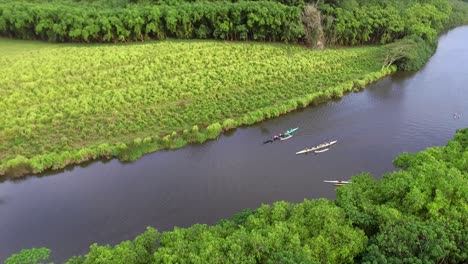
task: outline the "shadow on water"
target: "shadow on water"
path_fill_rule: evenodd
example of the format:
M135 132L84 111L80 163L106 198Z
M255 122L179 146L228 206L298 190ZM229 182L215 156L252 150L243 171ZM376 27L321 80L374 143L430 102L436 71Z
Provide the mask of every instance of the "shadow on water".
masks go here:
M112 161L114 159L107 159L101 158L103 159L98 159L86 161L78 164L72 164L68 165L61 169L53 170L47 170L41 173L35 174L31 173L23 175L18 177L8 174L5 176L0 177L0 183L2 183L10 181L14 183L18 183L29 180L31 178L41 178L50 176L54 176L58 175L75 170L77 168L86 168L95 163L107 164L108 163Z
M237 129L235 128L228 130L224 132L223 133L224 136L229 137L234 136L235 133Z

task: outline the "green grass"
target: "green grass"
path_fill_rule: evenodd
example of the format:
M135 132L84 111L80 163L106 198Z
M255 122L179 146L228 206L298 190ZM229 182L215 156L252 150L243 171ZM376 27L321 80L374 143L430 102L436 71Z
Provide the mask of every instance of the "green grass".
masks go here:
M37 50L42 48L58 46L58 44L53 44L45 42L37 41L30 41L10 39L6 38L1 38L0 36L0 56L10 56L23 53L23 54L27 54L29 52Z
M50 168L54 169L102 156L124 156L126 148L138 146L141 150L136 156L165 147L181 147L187 142L206 140L206 136L200 135L208 125L218 122L207 129L208 138L213 138L224 128L253 123L304 106L320 98L340 97L344 91L352 89L356 85L362 86L390 72L381 72L383 48L379 47L369 47L316 51L281 44L241 43L206 41L166 41L143 44L119 45L54 45L46 43L0 39L0 114L0 174L5 174L9 168L23 167L22 174L28 171L38 172ZM185 130L182 138L178 137Z

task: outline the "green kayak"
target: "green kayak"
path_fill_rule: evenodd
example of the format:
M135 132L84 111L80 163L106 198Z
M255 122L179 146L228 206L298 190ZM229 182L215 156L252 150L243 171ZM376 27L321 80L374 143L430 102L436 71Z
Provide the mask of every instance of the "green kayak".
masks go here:
M289 135L294 132L298 130L298 126L297 128L294 128L289 130L284 133L284 135Z

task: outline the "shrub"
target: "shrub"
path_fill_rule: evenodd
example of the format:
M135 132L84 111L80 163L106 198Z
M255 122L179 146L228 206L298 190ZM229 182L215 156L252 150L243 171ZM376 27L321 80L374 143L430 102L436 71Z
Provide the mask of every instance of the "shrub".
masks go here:
M32 249L26 249L22 250L18 253L12 255L8 258L5 260L5 264L18 264L22 263L26 264L33 263L41 263L44 261L48 260L51 251L47 248L34 248Z
M218 123L213 123L207 127L207 136L209 139L213 139L218 137L222 130L222 126Z
M236 127L237 124L235 120L229 118L224 121L222 126L224 130L228 130Z

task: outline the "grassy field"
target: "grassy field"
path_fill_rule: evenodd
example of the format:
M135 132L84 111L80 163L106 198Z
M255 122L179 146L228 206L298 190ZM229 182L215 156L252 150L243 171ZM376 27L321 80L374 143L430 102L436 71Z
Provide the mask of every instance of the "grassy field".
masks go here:
M53 44L45 42L36 41L14 40L16 39L1 38L0 36L0 54L2 57L5 56L10 56L23 53L23 54L26 53L37 50L42 48L58 46L57 44Z
M283 44L241 43L206 41L166 41L141 44L95 45L50 44L46 43L0 39L0 136L0 174L21 174L61 168L67 165L101 157L117 157L125 159L134 159L142 154L162 148L183 146L188 142L200 142L218 136L221 130L252 123L284 113L317 101L337 97L357 86L361 87L389 73L393 69L382 70L382 47L369 47L316 51Z

